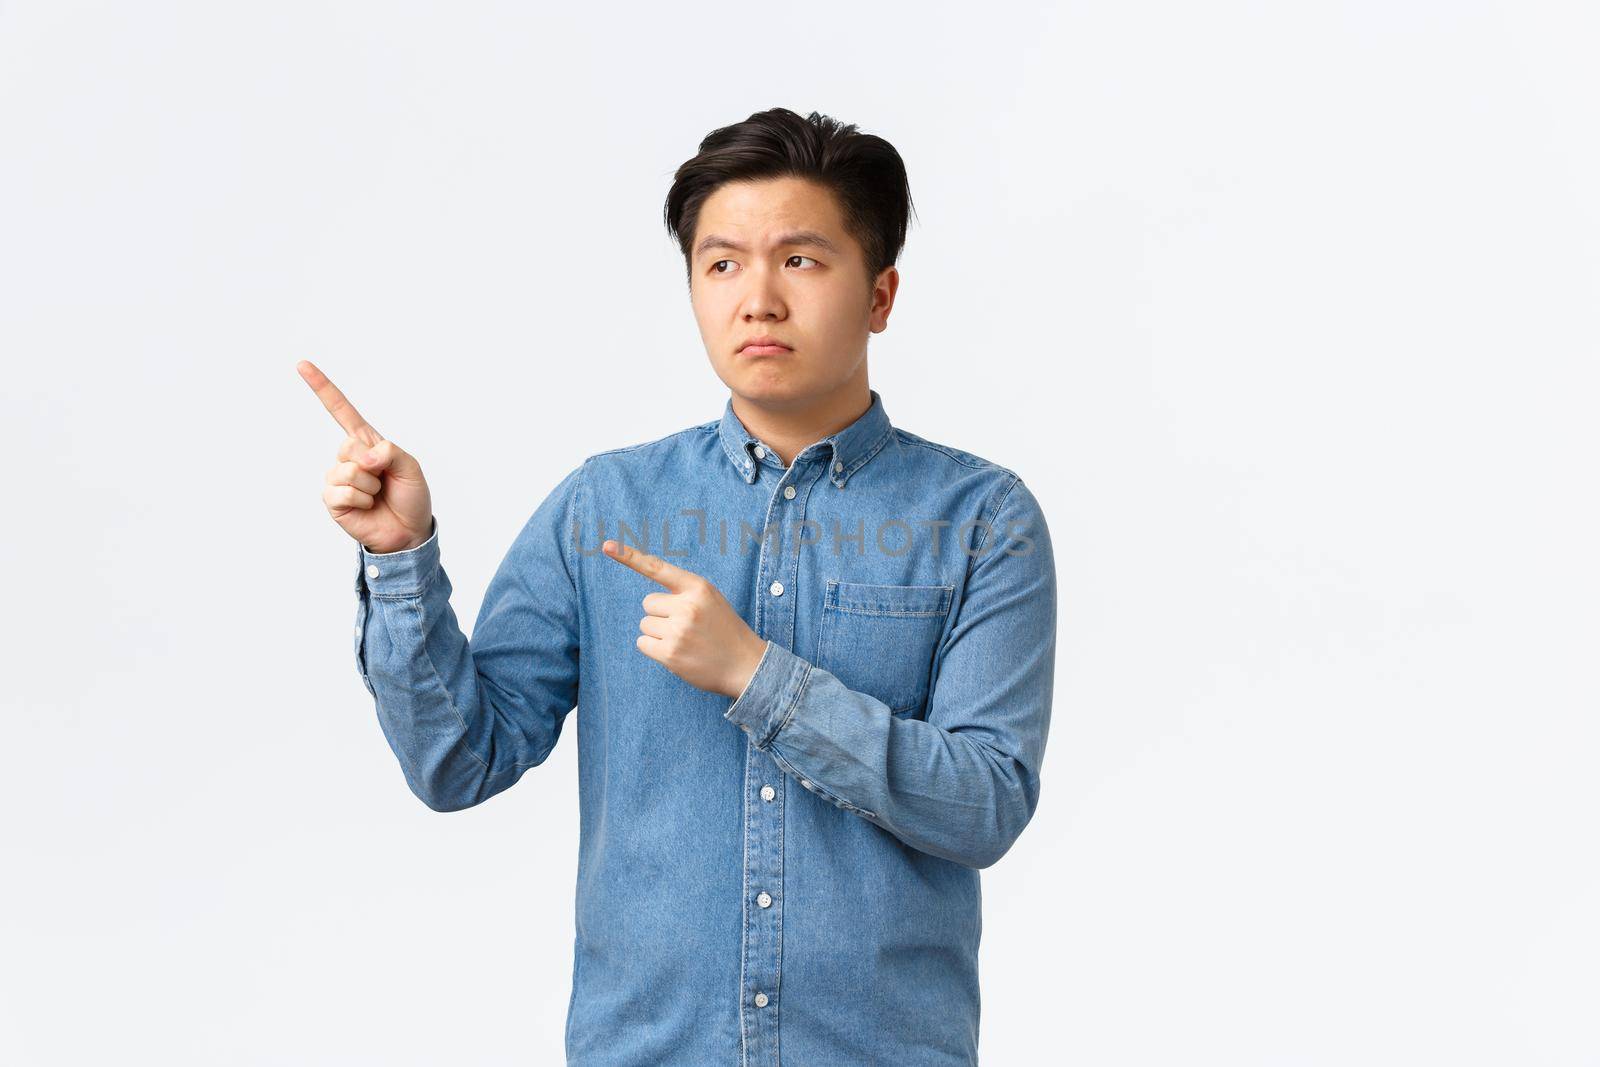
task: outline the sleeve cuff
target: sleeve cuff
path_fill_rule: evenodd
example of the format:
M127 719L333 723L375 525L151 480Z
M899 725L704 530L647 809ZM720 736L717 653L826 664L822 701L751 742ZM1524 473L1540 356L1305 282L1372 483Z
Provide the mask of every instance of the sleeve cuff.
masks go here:
M769 639L761 660L744 690L725 712L723 717L746 731L758 749L765 749L784 726L803 692L812 668L811 663Z
M416 596L421 594L439 567L438 523L434 517L428 540L413 549L386 553L371 552L359 544L355 587L357 591L368 589L374 596L393 597Z

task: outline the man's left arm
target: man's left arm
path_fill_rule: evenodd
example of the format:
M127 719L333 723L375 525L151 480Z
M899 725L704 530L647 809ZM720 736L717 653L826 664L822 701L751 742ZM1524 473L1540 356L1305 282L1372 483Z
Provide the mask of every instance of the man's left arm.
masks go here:
M988 868L1006 853L1032 817L1037 804L1052 701L1056 620L1056 583L1050 534L1036 499L1020 479L1014 479L969 564L969 575L954 623L943 643L941 665L928 701L926 719L897 717L877 698L845 687L837 677L769 640L755 673L724 714L794 777L841 808L867 819L917 849L974 868Z

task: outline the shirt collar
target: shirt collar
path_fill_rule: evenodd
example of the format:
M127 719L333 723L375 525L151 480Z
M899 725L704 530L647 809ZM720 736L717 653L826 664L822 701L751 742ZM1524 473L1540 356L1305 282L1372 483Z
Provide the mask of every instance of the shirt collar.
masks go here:
M848 426L802 450L796 460L818 451L825 453L830 480L841 489L852 473L866 463L887 441L892 428L879 393L869 388L871 403L868 409ZM775 453L748 430L734 412L730 395L718 426L718 432L726 454L747 483L755 482L759 463L781 471L786 469Z

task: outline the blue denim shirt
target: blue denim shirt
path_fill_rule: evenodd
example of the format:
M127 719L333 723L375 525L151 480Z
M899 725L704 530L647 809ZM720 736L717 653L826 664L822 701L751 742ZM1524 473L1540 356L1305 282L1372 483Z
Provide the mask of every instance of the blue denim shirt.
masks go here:
M359 551L356 663L411 791L432 809L448 813L485 802L547 759L576 706L580 815L574 965L565 1039L568 1064L601 1067L976 1064L979 1032L980 874L1010 848L1036 810L1052 697L1057 597L1051 540L1036 498L1013 470L893 426L875 389L870 409L846 428L802 450L788 468L725 407L722 417L648 442L593 454L563 478L520 530L487 589L469 643L451 608L436 519L426 544L395 554ZM599 552L605 537L619 538L710 579L767 646L758 667L737 700L693 687L636 648L643 597L664 587Z

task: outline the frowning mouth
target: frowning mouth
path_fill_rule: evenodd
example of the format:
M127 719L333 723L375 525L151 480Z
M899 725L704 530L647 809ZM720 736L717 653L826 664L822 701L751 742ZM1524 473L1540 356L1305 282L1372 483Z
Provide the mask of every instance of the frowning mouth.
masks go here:
M747 339L740 348L738 354L751 356L762 355L775 355L792 351L791 347L775 338L763 335Z

